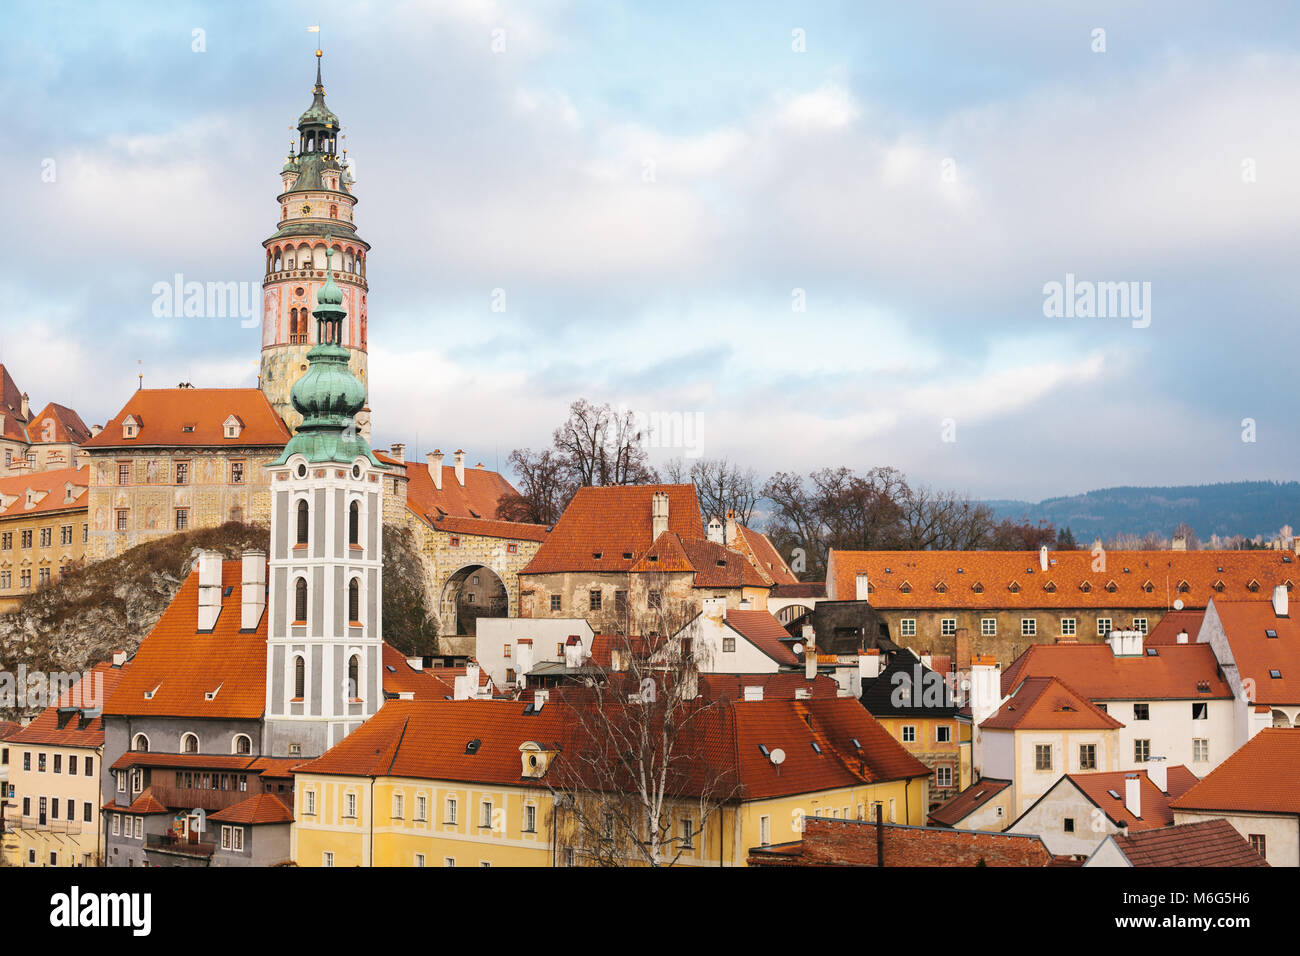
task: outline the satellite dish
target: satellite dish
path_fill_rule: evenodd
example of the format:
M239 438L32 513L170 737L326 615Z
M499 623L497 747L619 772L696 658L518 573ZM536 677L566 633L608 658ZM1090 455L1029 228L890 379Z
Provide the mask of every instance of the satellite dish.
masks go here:
M796 656L802 654L804 649L801 643L796 642L791 649Z
M1182 610L1184 606L1184 603L1182 599L1176 599L1173 604L1174 610Z
M781 765L785 759L785 754L783 750L778 748L771 751L770 755L770 759L773 764L777 766Z

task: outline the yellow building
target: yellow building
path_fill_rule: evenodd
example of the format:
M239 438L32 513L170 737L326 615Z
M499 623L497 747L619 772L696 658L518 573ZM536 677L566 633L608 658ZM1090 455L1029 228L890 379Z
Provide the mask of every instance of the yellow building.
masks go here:
M573 715L564 702L547 703L537 713L529 702L498 700L396 700L319 759L299 767L295 774L294 860L302 866L524 866L587 865L597 857L577 834L576 810L555 811L552 792L574 797L564 770L577 765ZM789 699L723 700L711 704L699 758L689 760L693 781L670 802L667 856L679 865L744 866L749 848L796 839L805 816L864 819L878 802L886 818L903 823L923 823L927 804L928 769L907 754L853 698ZM635 850L624 850L627 864L645 862ZM578 797L614 806L605 796Z
M6 819L13 828L10 841L17 849L5 859L7 864L23 866L100 866L103 848L100 821L102 760L104 737L101 713L106 697L112 692L127 665L124 652L117 652L112 663L101 663L76 682L27 726L6 740L10 756L9 781L13 794Z
M84 556L88 532L87 517L88 470L84 467L49 470L0 479L0 612L14 609L24 596L57 579Z

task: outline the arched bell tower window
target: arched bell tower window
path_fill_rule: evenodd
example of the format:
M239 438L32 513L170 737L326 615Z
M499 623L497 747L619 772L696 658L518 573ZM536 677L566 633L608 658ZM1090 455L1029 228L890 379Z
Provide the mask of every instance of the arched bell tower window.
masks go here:
M360 546L360 513L359 502L354 501L350 504L349 513L349 545Z
M353 578L349 583L348 590L348 613L350 622L355 622L360 621L360 583L357 578Z
M295 658L294 685L294 698L300 700L305 698L305 661L303 657L299 656Z
M348 667L348 691L350 699L356 699L360 697L359 688L359 670L360 660L359 656L354 654L349 658Z
M307 618L307 583L305 579L300 577L295 584L295 622L305 622Z
M306 545L308 541L309 517L309 507L306 500L299 500L297 509L296 543L300 545Z

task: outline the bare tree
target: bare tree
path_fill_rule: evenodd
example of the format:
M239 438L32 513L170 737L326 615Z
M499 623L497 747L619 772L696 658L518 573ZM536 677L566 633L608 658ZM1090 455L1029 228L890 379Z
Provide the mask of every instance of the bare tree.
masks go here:
M643 444L646 437L639 429L633 411L616 409L607 403L595 405L583 398L571 403L569 418L554 432L553 441L555 452L575 486L638 484L652 482L657 476L648 461L648 455Z
M515 473L518 494L504 496L498 503L498 515L505 520L554 525L575 490L566 468L555 453L548 449L538 453L526 448L512 451L508 459Z
M684 458L670 459L663 467L665 480L676 484L693 483L704 516L724 519L732 512L739 524L748 525L760 497L756 472L723 458L714 459L702 458L687 464Z

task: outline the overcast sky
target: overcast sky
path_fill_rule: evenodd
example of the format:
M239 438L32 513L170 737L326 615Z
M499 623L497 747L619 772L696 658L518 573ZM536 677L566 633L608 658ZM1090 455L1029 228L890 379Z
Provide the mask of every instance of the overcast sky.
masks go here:
M520 445L542 446L577 396L685 420L689 447L655 448L655 459L686 452L735 458L760 472L892 464L920 481L985 497L1047 497L1111 485L1296 478L1300 219L1300 16L1294 3L1115 2L1090 4L569 2L316 3L17 4L0 7L0 165L7 215L0 253L0 358L37 405L60 400L100 423L120 409L143 371L146 385L255 385L260 333L234 317L156 318L153 287L158 281L248 281L258 293L292 121L310 104L319 23L328 105L341 117L356 170L357 230L374 246L368 267L371 394L376 446L405 440L409 453L460 448L491 465ZM1150 282L1146 318L1045 317L1045 283ZM1256 442L1242 442L1244 418L1255 419Z

